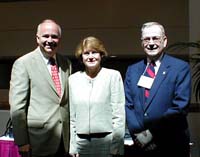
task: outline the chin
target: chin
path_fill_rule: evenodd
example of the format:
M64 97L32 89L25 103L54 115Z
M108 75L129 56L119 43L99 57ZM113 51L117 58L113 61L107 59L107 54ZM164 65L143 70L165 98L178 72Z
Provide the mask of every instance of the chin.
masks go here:
M94 64L89 64L91 65L87 65L88 68L93 69L98 68L98 65Z
M159 53L160 52L150 51L145 53L147 53L147 55L152 56L157 56Z
M157 54L150 54L146 55L148 56L148 58L156 60L160 57L161 54L159 53L155 53Z
M54 55L55 54L54 51L50 50L45 50L46 53L50 55Z
M89 65L86 67L94 69L98 67L95 65Z
M157 49L153 49L155 50L147 50L147 53L150 54L155 54L159 53Z

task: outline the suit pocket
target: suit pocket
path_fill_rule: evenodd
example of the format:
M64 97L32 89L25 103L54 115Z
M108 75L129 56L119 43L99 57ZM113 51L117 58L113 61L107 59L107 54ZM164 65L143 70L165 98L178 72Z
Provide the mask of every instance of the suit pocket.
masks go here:
M35 128L43 128L45 124L45 122L40 119L29 119L28 122L28 127Z

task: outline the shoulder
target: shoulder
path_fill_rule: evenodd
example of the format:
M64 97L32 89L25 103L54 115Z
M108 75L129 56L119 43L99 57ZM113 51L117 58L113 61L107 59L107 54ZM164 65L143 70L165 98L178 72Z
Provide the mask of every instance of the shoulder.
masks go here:
M32 50L34 51L29 52L26 54L20 57L15 60L14 64L27 63L29 63L31 59L35 57L37 55L37 51L36 50Z
M182 66L182 68L187 67L189 67L189 63L184 60L181 59L176 57L170 56L172 55L165 54L164 58L162 59L164 59L164 63L166 64L170 64L170 66L172 66L177 69L177 68L181 68Z
M79 71L78 71L74 73L69 76L69 81L77 80L83 77L83 73L85 72Z
M145 62L144 58L143 60L141 60L128 66L127 71L128 72L132 72L130 73L134 72L137 72L141 70L143 70L144 66L146 66L144 62Z
M116 83L117 80L122 80L122 78L121 74L118 70L105 68L102 68L101 72L100 73L99 78L100 78L104 81L115 81L112 83Z
M145 59L141 60L132 64L127 67L129 68L136 68L144 64L145 60L143 60Z
M119 71L114 69L104 68L102 68L102 73L109 75L111 75L114 76L112 75L116 76L121 75Z

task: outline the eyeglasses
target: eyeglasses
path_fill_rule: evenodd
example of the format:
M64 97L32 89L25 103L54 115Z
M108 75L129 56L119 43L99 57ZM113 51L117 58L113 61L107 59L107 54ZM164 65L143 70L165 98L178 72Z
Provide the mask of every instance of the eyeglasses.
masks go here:
M155 44L156 43L162 42L160 41L164 38L160 36L154 36L152 37L146 37L141 39L142 41L146 43L150 43L152 40Z
M100 53L96 51L86 51L81 54L87 56L92 55L96 55Z

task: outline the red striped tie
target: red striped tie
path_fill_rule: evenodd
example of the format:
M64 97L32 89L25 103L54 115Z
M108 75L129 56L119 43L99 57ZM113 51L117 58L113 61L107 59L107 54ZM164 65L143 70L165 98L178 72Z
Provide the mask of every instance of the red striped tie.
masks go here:
M154 78L155 76L155 68L154 70L155 63L156 62L152 61L151 62L148 66L144 75L148 77ZM147 99L150 95L150 89L145 88L145 94L144 92L145 98L146 101Z
M52 56L49 60L51 67L51 69L52 79L55 85L56 89L57 92L60 97L61 95L61 85L59 77L58 68L55 62L55 60Z

